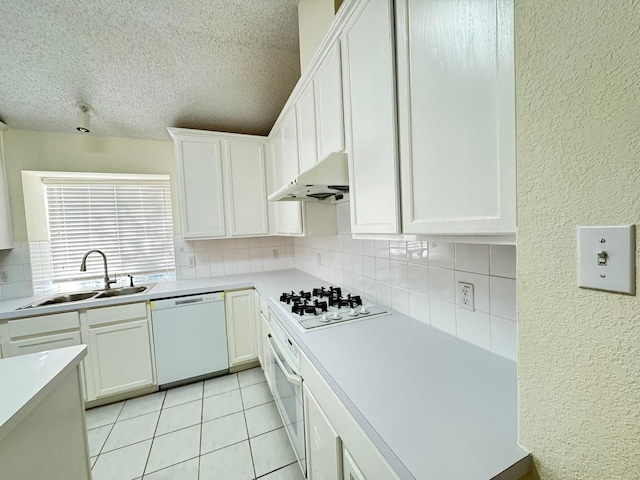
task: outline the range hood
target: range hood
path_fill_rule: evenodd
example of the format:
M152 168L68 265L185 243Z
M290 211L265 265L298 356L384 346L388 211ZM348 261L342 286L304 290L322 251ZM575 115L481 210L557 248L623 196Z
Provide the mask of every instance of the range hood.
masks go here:
M269 196L268 200L273 202L280 201L322 201L334 203L339 200L343 199L349 190L347 158L347 153L333 153L312 167L301 173L295 178Z

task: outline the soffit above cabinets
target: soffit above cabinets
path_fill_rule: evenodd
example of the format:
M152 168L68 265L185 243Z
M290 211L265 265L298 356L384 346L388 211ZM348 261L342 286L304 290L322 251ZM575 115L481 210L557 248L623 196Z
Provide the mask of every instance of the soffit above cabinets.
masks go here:
M93 105L96 114L91 118L91 134L150 139L169 139L165 127L170 126L263 135L268 133L300 76L297 11L298 0L271 0L267 2L232 0L149 2L121 2L114 0L83 2L77 0L24 2L19 0L6 0L0 20L0 116L11 128L75 133L76 102L83 101Z

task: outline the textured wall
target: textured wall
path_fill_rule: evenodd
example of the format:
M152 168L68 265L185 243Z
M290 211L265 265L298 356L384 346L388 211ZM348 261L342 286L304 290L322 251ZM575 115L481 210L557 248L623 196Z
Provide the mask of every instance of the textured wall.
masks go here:
M640 3L636 1L556 0L516 1L516 62L518 154L518 288L520 443L532 452L541 479L638 479L640 474L640 297L578 289L576 278L576 229L577 225L616 224L637 224L640 216Z
M303 74L312 59L331 23L335 15L337 9L340 5L332 0L300 0L298 7L299 39L300 51L300 69Z

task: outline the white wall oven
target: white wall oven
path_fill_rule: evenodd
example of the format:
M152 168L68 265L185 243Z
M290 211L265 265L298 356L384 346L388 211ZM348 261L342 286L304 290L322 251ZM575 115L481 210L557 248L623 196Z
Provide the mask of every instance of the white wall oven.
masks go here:
M272 317L267 335L268 351L264 353L267 358L265 362L265 373L277 407L301 469L305 477L307 472L306 463L303 399L303 379L300 373L299 351L297 345L292 341L278 322Z

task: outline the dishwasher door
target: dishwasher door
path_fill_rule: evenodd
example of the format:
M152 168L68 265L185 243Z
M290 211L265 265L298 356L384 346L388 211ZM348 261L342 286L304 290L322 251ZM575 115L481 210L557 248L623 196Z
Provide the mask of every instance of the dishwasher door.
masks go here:
M229 367L224 299L224 293L214 293L159 300L152 302L152 323L158 385L162 386L215 373L226 373Z

